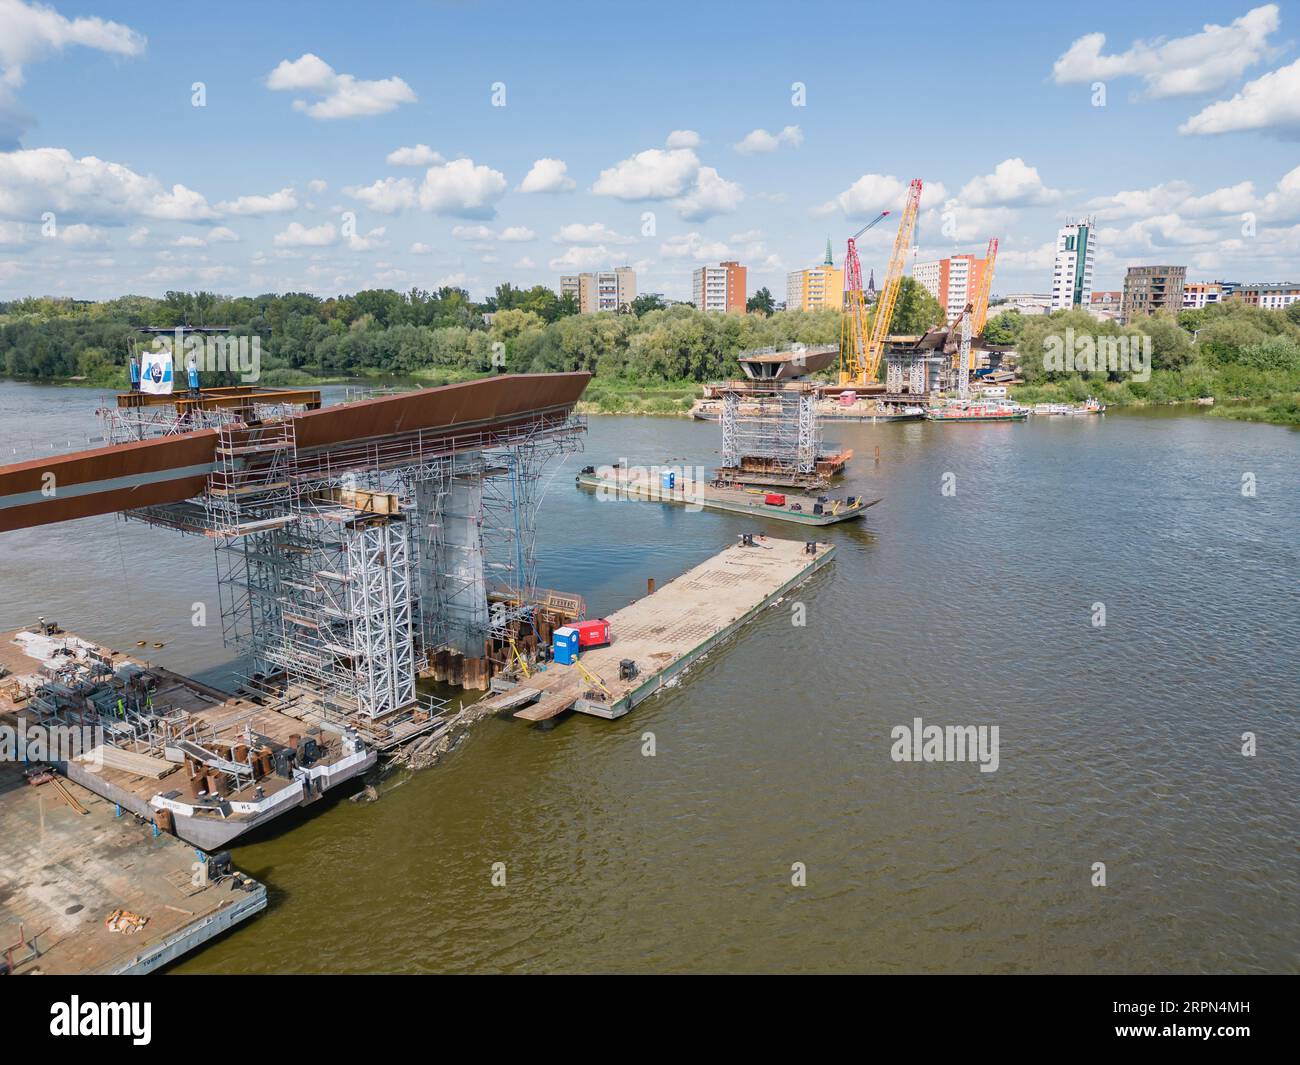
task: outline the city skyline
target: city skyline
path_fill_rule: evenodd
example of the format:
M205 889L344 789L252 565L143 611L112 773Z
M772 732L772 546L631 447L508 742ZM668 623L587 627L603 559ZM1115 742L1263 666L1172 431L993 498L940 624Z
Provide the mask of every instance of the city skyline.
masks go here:
M1014 59L967 101L975 113L963 122L946 86L917 82L905 49L873 49L870 66L834 63L821 28L794 24L769 32L779 7L757 4L753 23L726 23L734 48L716 49L721 13L692 11L702 25L688 29L668 3L656 19L581 20L561 31L543 9L510 9L511 36L501 38L502 4L402 6L404 26L360 34L346 23L302 26L291 8L257 8L257 37L239 34L239 7L193 11L178 29L162 4L120 7L0 0L0 299L49 294L92 299L200 288L238 295L291 290L327 295L375 287L464 287L481 300L499 283L557 288L560 276L632 266L641 290L688 302L695 269L731 260L747 265L749 292L766 287L780 300L789 273L820 264L827 235L840 263L845 239L880 210L897 211L909 178L925 180L914 262L982 252L990 236L1001 238L994 292L1050 292L1057 233L1068 218L1096 218L1095 290L1118 290L1129 265L1186 263L1188 280L1292 281L1300 238L1300 77L1294 4L1186 5L1172 12L1101 3L1037 25L1020 6L934 5L935 21L968 49L998 56L1008 19L1022 30ZM882 8L870 18L872 41L917 34L915 15ZM864 272L882 269L896 228L886 221L859 240ZM610 99L578 120L564 109L595 83ZM702 88L733 86L714 106Z

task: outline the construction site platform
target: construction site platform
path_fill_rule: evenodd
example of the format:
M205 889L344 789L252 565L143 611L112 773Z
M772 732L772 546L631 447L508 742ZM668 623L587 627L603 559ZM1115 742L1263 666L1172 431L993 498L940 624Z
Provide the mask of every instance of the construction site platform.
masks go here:
M775 539L754 535L752 546L736 543L653 592L608 616L612 643L602 647L584 649L576 666L548 662L545 668L513 681L498 676L492 683L498 694L486 697L481 706L494 711L515 710L514 717L535 722L552 718L570 709L606 719L617 719L651 696L832 560L835 548L831 544ZM621 662L633 661L637 675L629 678L621 675Z
M623 498L685 506L689 509L719 511L769 519L804 526L821 527L862 517L866 509L880 502L880 498L850 497L841 499L782 491L784 503L778 506L765 503L767 491L740 487L718 487L711 483L678 474L673 489L663 487L661 479L652 468L626 468L605 466L576 475L576 483L579 487L609 494L611 498ZM821 499L822 514L814 512Z
M154 835L150 826L130 815L116 816L115 805L67 780L29 785L20 762L0 762L0 970L20 974L137 974L151 972L266 908L267 888L251 879L230 874L200 887L193 884L196 851L171 835ZM117 913L116 930L108 926Z
M0 681L0 723L18 728L56 724L84 724L101 728L106 738L93 757L66 761L58 767L68 778L136 815L169 824L176 835L205 850L215 850L293 809L316 801L327 791L364 773L377 762L377 750L358 735L356 741L316 724L294 697L268 703L228 693L134 656L96 644L65 630L48 636L19 629L0 635L0 665L9 671ZM320 757L286 777L276 772L233 789L200 797L190 767L215 751L246 743L249 747L296 748L305 734L314 736ZM152 684L152 702L159 714L159 734L144 740L125 731L112 712L74 709L87 704L82 692L94 683L90 667L102 662L118 676L138 674ZM50 711L58 704L65 708L58 717ZM95 687L108 692L106 679Z

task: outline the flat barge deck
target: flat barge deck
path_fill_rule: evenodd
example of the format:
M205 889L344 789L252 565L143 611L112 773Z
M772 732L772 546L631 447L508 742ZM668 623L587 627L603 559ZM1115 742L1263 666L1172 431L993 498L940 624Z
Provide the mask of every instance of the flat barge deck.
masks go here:
M114 804L69 781L29 786L20 762L0 762L0 970L19 974L141 974L155 970L263 910L268 902L266 888L254 880L231 874L195 885L195 850L174 837L154 832L130 815L117 816ZM61 786L77 805L61 797ZM138 931L126 931L144 921Z
M576 475L576 486L614 497L685 506L689 509L719 511L769 519L804 526L821 527L862 517L866 509L880 502L879 498L852 497L837 499L783 492L784 504L777 506L764 502L768 493L736 487L716 487L711 483L677 474L674 488L665 488L659 475L650 468L604 466Z
M738 542L643 598L609 615L611 644L582 651L578 666L549 663L545 669L513 682L501 677L493 679L498 694L486 697L482 705L489 710L515 710L514 717L533 722L552 718L570 709L606 719L617 719L651 696L832 560L835 546L827 543L805 542L754 536L752 546ZM621 667L626 660L635 663L635 676L627 677Z

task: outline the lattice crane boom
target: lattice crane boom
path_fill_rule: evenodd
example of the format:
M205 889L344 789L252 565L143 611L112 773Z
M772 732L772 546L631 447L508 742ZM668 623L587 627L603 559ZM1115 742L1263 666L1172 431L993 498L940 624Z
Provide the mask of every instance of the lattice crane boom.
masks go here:
M840 380L845 380L847 366L864 364L867 344L866 315L860 262L856 247L856 240L886 217L891 212L883 211L850 237L847 242L844 270L844 298L843 302L840 353Z
M911 182L887 271L877 299L870 332L862 342L849 348L846 358L843 346L840 379L841 384L868 385L875 380L906 265L906 257L912 243L922 189L922 181L918 178ZM855 309L846 307L846 318L856 315ZM859 292L860 293L860 264L857 268ZM853 256L856 263L856 247ZM846 275L846 291L849 282Z

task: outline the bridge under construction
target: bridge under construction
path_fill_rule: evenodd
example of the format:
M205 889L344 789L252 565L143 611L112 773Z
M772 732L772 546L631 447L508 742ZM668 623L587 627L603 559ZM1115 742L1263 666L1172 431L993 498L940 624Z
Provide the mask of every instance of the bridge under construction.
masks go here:
M422 673L461 687L487 689L492 676L548 643L552 629L585 614L583 599L537 588L535 553L536 515L550 462L581 449L586 425L573 410L591 375L568 373L502 376L325 408L317 391L225 387L165 395L126 392L101 408L107 446L0 467L0 532L107 514L211 539L214 547L223 641L245 656L241 695L259 705L259 734L252 734L248 713L229 715L231 736L215 736L194 710L146 697L138 675L118 676L112 661L88 652L80 672L70 659L50 659L47 680L24 707L42 721L72 725L107 721L107 743L143 758L190 757L192 778L206 782L206 802L248 792L251 806L263 800L257 756L291 748L301 762L307 724L345 741L343 753L396 746L446 725L449 703L416 689ZM263 710L279 710L293 720L276 734Z

